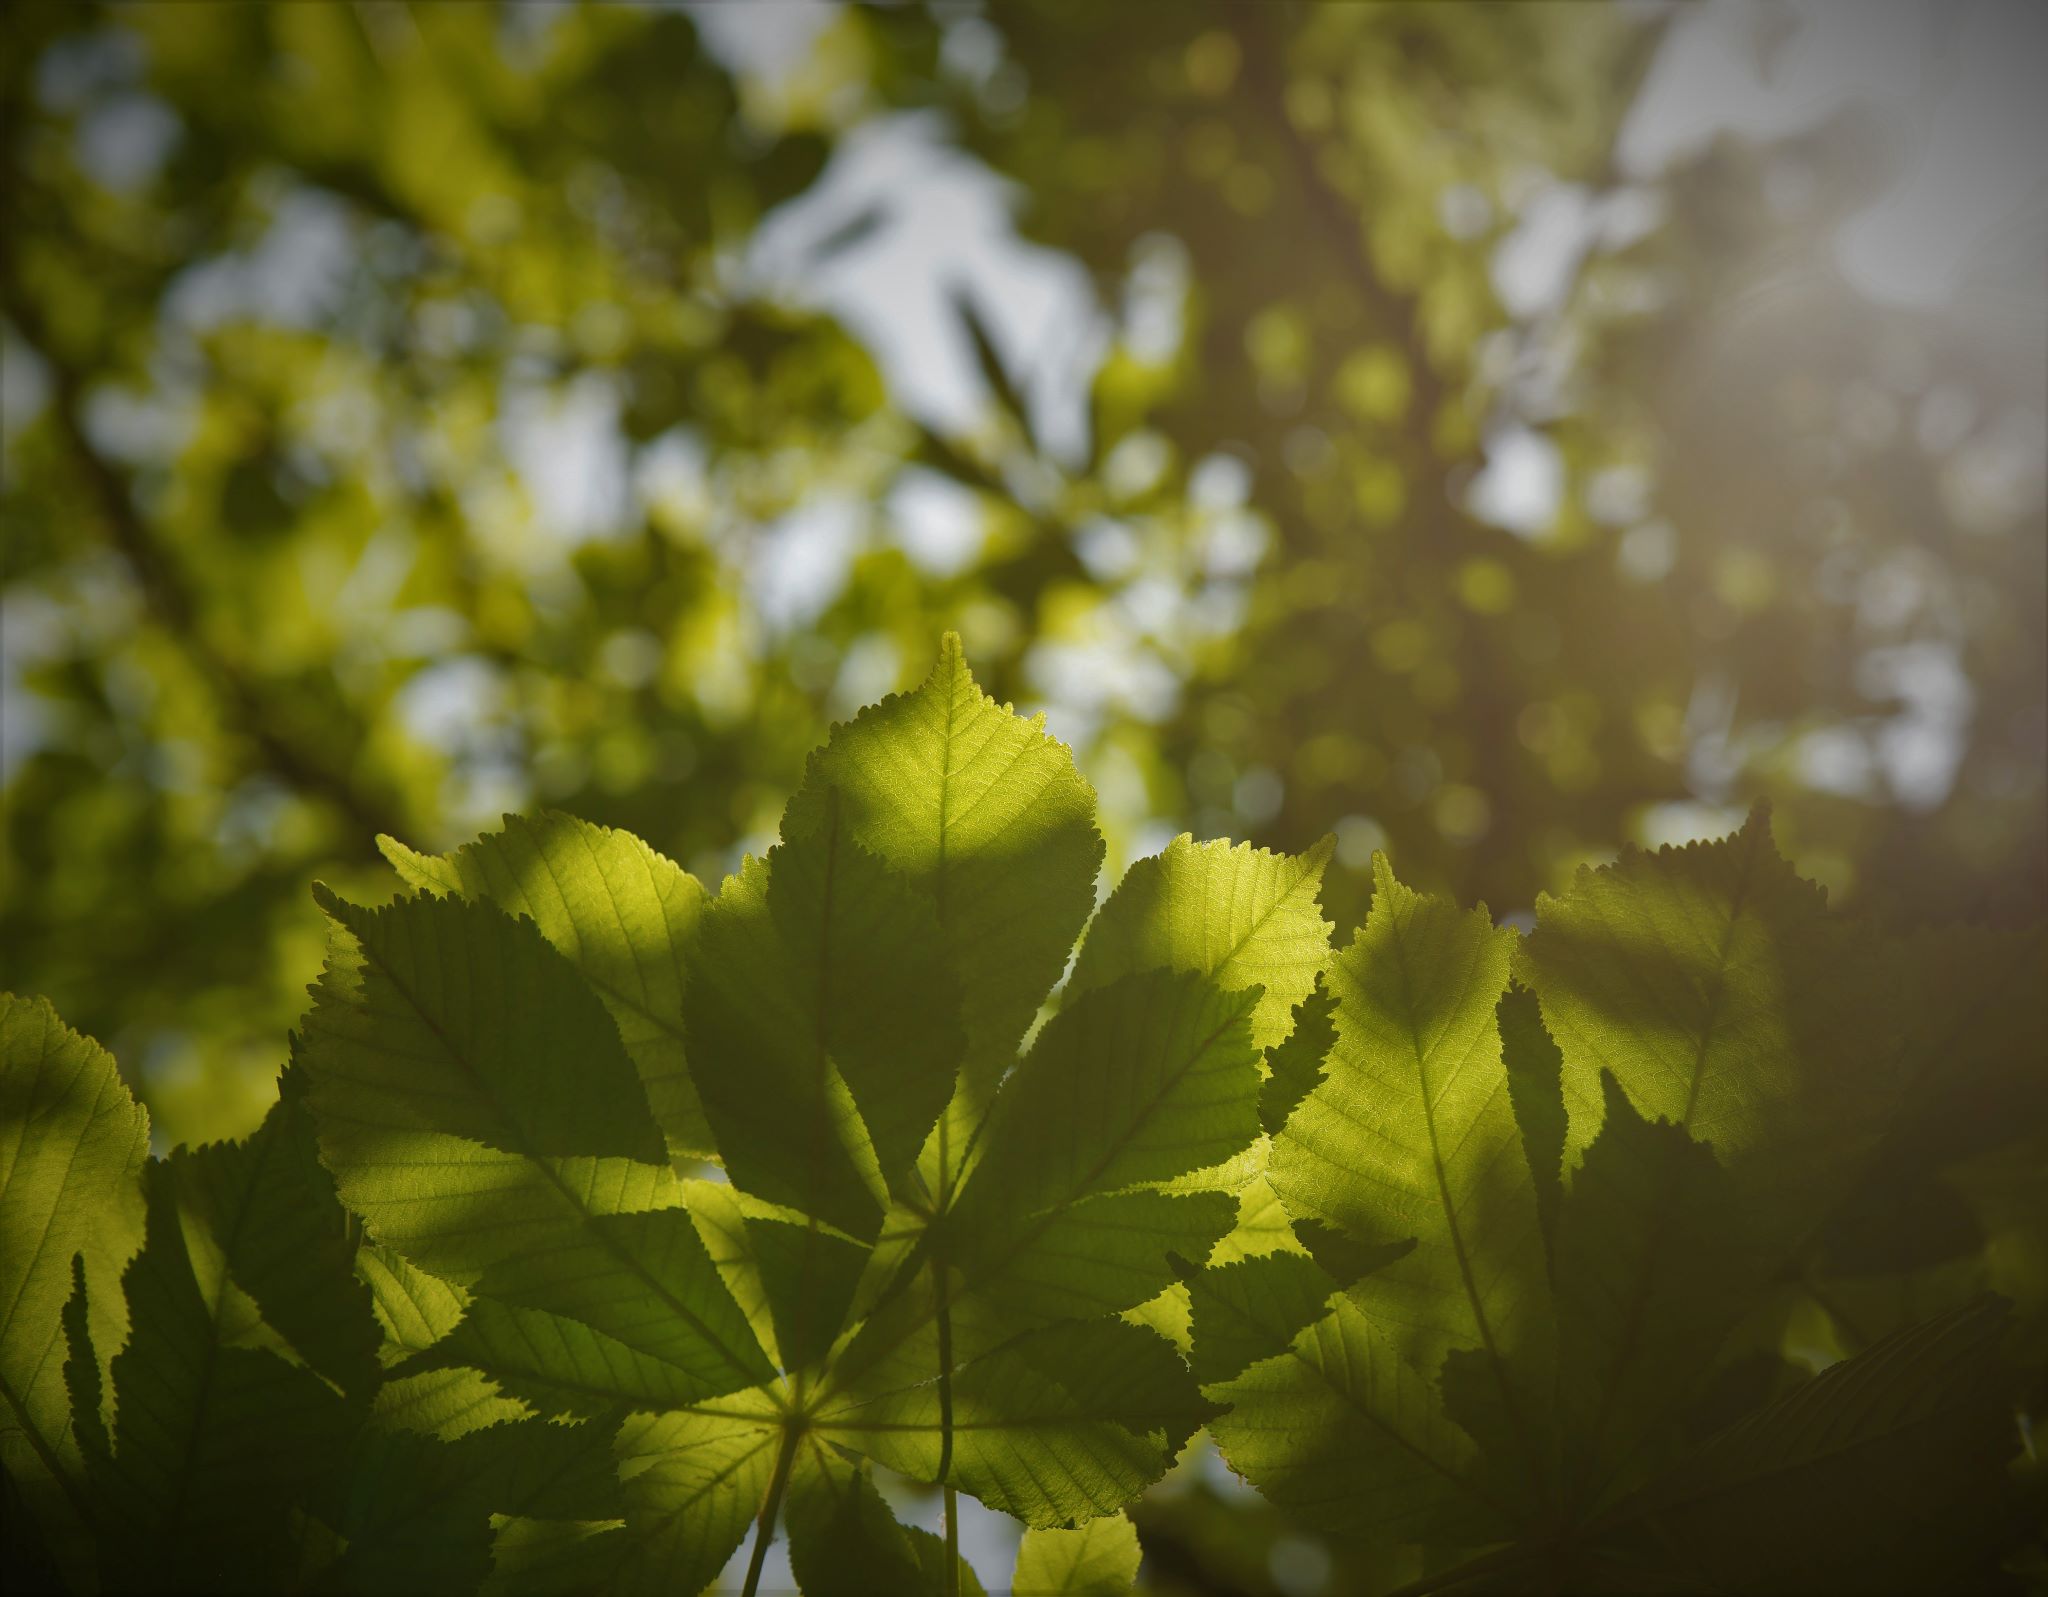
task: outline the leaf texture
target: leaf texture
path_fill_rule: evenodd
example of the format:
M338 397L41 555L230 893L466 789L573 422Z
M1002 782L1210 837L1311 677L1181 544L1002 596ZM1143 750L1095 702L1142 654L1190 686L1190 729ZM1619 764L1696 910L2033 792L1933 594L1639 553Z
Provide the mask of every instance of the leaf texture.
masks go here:
M1262 995L1252 1017L1252 1039L1261 1050L1275 1046L1292 1030L1291 1011L1308 997L1329 955L1330 925L1322 917L1316 896L1335 841L1328 837L1298 857L1220 841L1199 843L1184 833L1159 854L1136 861L1090 925L1068 988L1074 995L1134 972L1165 969L1205 975L1226 991L1258 987Z
M1484 912L1465 912L1402 887L1379 856L1374 904L1359 938L1336 960L1329 978L1336 1036L1321 1080L1296 1107L1274 1140L1270 1179L1293 1215L1333 1226L1344 1236L1384 1246L1414 1236L1414 1246L1373 1273L1357 1291L1377 1330L1426 1379L1434 1379L1448 1353L1471 1351L1487 1362L1508 1430L1530 1467L1535 1468L1544 1394L1533 1376L1548 1362L1543 1245L1535 1190L1512 1104L1494 1008L1506 987L1512 933L1494 930ZM1405 1395L1400 1387L1375 1383L1367 1389Z
M1367 922L1335 957L1318 901L1329 841L1297 858L1185 837L1133 868L1092 919L1064 991L1055 985L1088 914L1102 845L1068 751L980 694L950 638L930 679L834 730L764 858L747 860L713 898L638 840L557 815L522 821L441 858L384 845L415 895L366 909L322 891L330 953L271 1114L252 1137L145 1162L147 1128L105 1056L32 1001L0 1005L0 1278L15 1294L1 1337L11 1570L84 1588L549 1593L698 1591L780 1529L806 1592L978 1593L942 1539L891 1514L884 1471L965 1493L1027 1524L1013 1581L1022 1593L1130 1591L1141 1553L1125 1508L1207 1424L1226 1460L1282 1514L1342 1543L1343 1578L1442 1589L1961 1589L1984 1585L2018 1544L2011 1416L2041 1396L2005 1358L2038 1360L2038 1037L2039 934L1965 929L1892 941L1838 915L1778 857L1761 816L1726 842L1622 858L1541 904L1529 939L1400 883L1380 858ZM1959 1305L1986 1282L2008 1286L2025 1312ZM1908 1302L1935 1319L1887 1337ZM1804 1362L1865 1347L1807 1381Z
M1581 871L1569 895L1538 899L1538 927L1518 953L1517 972L1541 999L1544 1020L1561 1050L1569 1161L1591 1144L1606 1110L1600 1072L1611 1070L1642 1114L1669 1121L1715 1149L1746 1201L1788 1241L1810 1230L1871 1153L1901 1086L1895 1059L1896 985L1886 980L1883 951L1865 927L1826 916L1822 890L1798 878L1774 846L1761 810L1732 839L1649 853L1629 849L1614 866Z
M81 1460L73 1436L64 1372L66 1351L62 1317L74 1286L74 1259L81 1256L90 1294L91 1337L102 1366L119 1348L128 1328L119 1271L142 1241L144 1204L139 1178L148 1150L148 1116L131 1098L110 1054L65 1026L45 1000L0 994L0 1310L0 1388L6 1400L0 1423L0 1458L69 1569L87 1555L81 1546Z
M448 855L422 855L389 838L379 838L379 848L415 891L468 897L532 919L542 934L585 976L611 1013L644 1086L651 1109L677 1155L702 1157L714 1146L687 1067L682 995L685 983L683 952L707 898L694 878L635 836L564 815L545 812L533 818L506 816L502 831L484 836Z
M1214 1413L1170 1344L1146 1330L1112 1319L1066 1322L1016 1338L957 1371L953 1379L951 1473L961 1488L1034 1526L1052 1526L1113 1512L1159 1477L1187 1439ZM939 1391L935 1382L820 1413L819 1431L914 1479L934 1479L944 1445Z
M697 1592L709 1584L745 1537L766 1494L779 1441L771 1406L733 1402L717 1412L677 1412L629 1417L616 1446L626 1505L625 1526L592 1550L601 1555L608 1589L631 1593Z
M959 977L967 1042L964 1070L981 1093L993 1087L1066 960L1091 908L1104 847L1094 822L1094 793L1076 771L1069 751L1044 733L1042 717L1025 721L983 694L970 676L958 636L947 634L930 676L914 691L884 699L839 728L814 756L784 821L786 836L823 810L828 791L840 795L850 836L929 896Z
M1282 1354L1300 1332L1327 1312L1328 1302L1340 1284L1307 1254L1278 1252L1235 1261L1189 1274L1193 1373L1205 1385L1231 1379L1251 1365Z
M1134 1588L1142 1555L1136 1531L1126 1515L1106 1515L1074 1529L1029 1529L1020 1543L1012 1587L1014 1597L1122 1597Z
M1512 1514L1482 1485L1480 1452L1470 1435L1448 1418L1432 1379L1417 1369L1349 1294L1337 1297L1331 1311L1302 1330L1284 1353L1252 1365L1237 1376L1205 1390L1229 1409L1209 1425L1227 1462L1272 1501L1316 1524L1355 1536L1389 1535L1401 1540L1440 1540L1454 1545L1496 1539L1512 1524Z
M892 1191L906 1181L918 1151L951 1095L961 1047L957 999L944 936L931 904L850 838L836 801L821 806L814 829L798 831L729 881L701 921L691 952L690 1037L700 1088L728 1172L746 1189L862 1238L872 1238Z
M237 1325L226 1274L213 1269L203 1292L180 1222L176 1188L185 1161L152 1167L147 1185L147 1241L123 1276L133 1331L112 1365L115 1411L111 1457L101 1472L103 1582L115 1591L260 1589L277 1584L292 1562L287 1511L307 1503L357 1423L349 1402L303 1363L269 1347L250 1345L246 1326Z

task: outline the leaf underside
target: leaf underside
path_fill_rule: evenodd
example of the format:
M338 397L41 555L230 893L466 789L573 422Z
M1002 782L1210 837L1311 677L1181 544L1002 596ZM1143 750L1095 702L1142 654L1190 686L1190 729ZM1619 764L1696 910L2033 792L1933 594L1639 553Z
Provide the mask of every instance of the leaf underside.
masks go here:
M942 1537L896 1518L891 1475L973 1497L1027 1526L1009 1582L1019 1594L1129 1592L1142 1554L1127 1508L1202 1431L1289 1522L1331 1533L1343 1580L1421 1571L1420 1589L1946 1590L1987 1583L2022 1538L2007 1472L2030 1393L2010 1360L2041 1346L2039 932L1882 933L1834 915L1778 854L1762 814L1725 841L1623 857L1542 901L1526 938L1375 867L1371 913L1339 953L1319 904L1330 839L1297 856L1183 836L1130 869L1097 909L1095 798L1062 745L981 693L950 637L928 679L836 728L786 809L778 842L711 891L628 833L543 814L436 857L380 840L407 891L373 908L318 890L330 948L269 1117L247 1139L148 1158L148 1127L109 1057L34 999L0 1003L0 1367L9 1512L33 1527L8 1565L100 1590L699 1591L780 1534L805 1592L978 1593Z

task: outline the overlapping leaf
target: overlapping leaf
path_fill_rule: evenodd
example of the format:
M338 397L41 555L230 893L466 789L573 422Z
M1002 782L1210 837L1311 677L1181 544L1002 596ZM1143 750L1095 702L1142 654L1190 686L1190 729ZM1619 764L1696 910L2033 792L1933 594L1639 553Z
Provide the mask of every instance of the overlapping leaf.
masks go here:
M100 1427L96 1365L74 1329L73 1396L82 1434L93 1436L87 1463L100 1530L100 1580L111 1591L258 1589L279 1583L296 1564L291 1514L315 1509L332 1469L366 1414L378 1370L369 1292L355 1279L344 1216L314 1155L312 1134L290 1086L261 1127L246 1141L179 1151L146 1171L146 1240L121 1281L132 1329L110 1366L111 1427ZM90 1279L81 1271L78 1290L90 1295Z
M1136 862L1090 926L1068 988L1077 994L1131 972L1168 969L1200 974L1226 990L1261 989L1253 1020L1253 1042L1263 1050L1279 1044L1292 1030L1291 1010L1308 997L1329 956L1330 927L1321 914L1316 894L1335 844L1329 837L1299 857L1220 842L1197 844L1185 833L1157 855Z
M810 818L792 816L782 844L730 880L702 920L690 951L691 999L688 1027L699 1088L727 1169L741 1187L862 1239L873 1239L891 1193L905 1190L917 1152L952 1094L962 1046L958 994L946 940L932 903L852 838L840 803L831 798Z
M1538 927L1517 956L1517 974L1539 995L1545 1022L1561 1050L1569 1163L1591 1143L1606 1115L1601 1071L1611 1071L1637 1109L1711 1145L1762 1225L1790 1241L1811 1229L1870 1154L1902 1086L1897 1053L1897 992L1884 950L1865 925L1827 915L1822 890L1799 878L1775 848L1761 810L1730 840L1651 852L1629 851L1615 866L1582 871L1570 895L1538 901Z
M1547 1369L1544 1257L1536 1193L1512 1106L1494 1010L1506 986L1512 934L1494 929L1486 916L1418 896L1396 881L1382 858L1376 865L1376 895L1365 927L1330 972L1336 1037L1321 1079L1293 1110L1274 1139L1271 1180L1292 1213L1370 1245L1414 1244L1364 1281L1356 1298L1372 1323L1373 1346L1391 1349L1427 1382L1455 1351L1483 1361L1485 1400L1498 1411L1500 1441L1533 1477L1539 1468L1547 1395L1530 1373ZM1398 1395L1399 1381L1374 1391Z
M589 981L612 1015L643 1083L652 1112L678 1154L709 1154L712 1139L686 1065L683 1021L684 949L706 900L696 879L636 837L563 815L545 813L532 819L508 815L503 828L445 856L424 856L387 837L378 844L408 885L419 891L470 897L528 917Z
M383 1421L457 1437L507 1399L594 1422L619 1407L667 1418L628 1427L624 1526L532 1544L563 1567L701 1581L728 1536L726 1484L771 1471L787 1426L927 1479L945 1479L1047 1526L1112 1511L1158 1474L1210 1411L1168 1342L1115 1318L1172 1282L1179 1257L1201 1258L1237 1218L1231 1194L1160 1187L1240 1154L1258 1138L1259 1016L1275 1014L1252 967L1280 981L1279 1017L1313 985L1328 939L1313 900L1322 861L1183 847L1154 876L1246 877L1241 913L1213 950L1187 945L1186 889L1121 898L1083 991L994 1090L1080 928L1099 851L1088 794L1063 749L979 695L951 643L929 683L840 729L785 818L782 841L680 926L621 914L604 942L589 907L623 899L624 842L558 821L507 831L439 863L392 851L408 877L439 895L365 911L330 900L339 935L301 1049L326 1160L380 1247L367 1257L387 1325L405 1344ZM678 950L681 1054L730 1186L678 1181L667 1170L614 1020L628 1025L649 1006L618 1004L622 969L672 970ZM733 1471L699 1485L660 1437L668 1421L728 1435ZM957 1141L927 1141L951 1098Z
M1090 910L1104 846L1094 824L1094 796L1064 747L1044 734L1042 717L1026 722L984 695L972 680L959 639L948 633L931 674L917 690L883 700L835 731L826 747L816 753L785 821L784 834L810 829L830 794L838 794L849 835L929 897L958 972L967 1042L963 1069L974 1092L986 1093L1011 1063L1018 1042L1064 965Z
M647 1383L682 1400L752 1385L773 1371L679 1205L682 1193L608 1011L533 925L485 905L423 897L365 911L329 898L330 911L347 936L317 991L302 1053L308 1103L319 1122L322 1151L345 1199L378 1238L426 1270L460 1281L478 1294L455 1335L481 1351L544 1346L559 1386L596 1405L638 1397Z
M0 993L0 1310L0 1463L42 1526L53 1555L74 1578L89 1565L89 1509L82 1490L83 1463L73 1434L65 1378L64 1307L73 1290L73 1260L81 1255L90 1293L91 1338L102 1364L120 1347L128 1325L119 1272L143 1239L144 1205L139 1177L148 1151L148 1116L132 1099L109 1053L64 1026L46 1001Z
M1124 1515L1104 1516L1074 1529L1029 1529L1021 1540L1013 1580L1013 1597L1120 1597L1132 1589L1139 1569L1141 1552L1135 1528Z
M1883 1244L1882 1168L1975 1205L2039 1133L2038 1024L2024 1001L2039 935L1968 931L1894 945L1835 917L1775 853L1761 817L1726 842L1622 859L1540 906L1529 940L1400 884L1381 860L1367 924L1334 961L1317 899L1328 843L1298 858L1183 838L1132 870L1093 921L1063 993L1053 987L1086 916L1100 850L1088 791L1060 746L979 694L952 639L927 682L836 729L764 859L748 860L713 899L637 840L557 816L522 822L440 859L385 847L416 895L368 909L326 895L331 953L272 1115L248 1142L178 1152L139 1180L147 1131L105 1056L33 1003L0 1007L0 1195L8 1479L67 1578L131 1587L694 1591L781 1527L805 1590L978 1591L941 1538L897 1523L875 1481L882 1469L968 1493L1026 1522L1017 1591L1128 1591L1139 1555L1124 1506L1208 1423L1231 1464L1286 1512L1339 1533L1379 1571L1421 1567L1456 1585L1920 1586L1978 1580L2007 1546L2001 1469L2012 1444L1998 1310L1959 1308L1804 1382L1779 1354L1789 1313L1848 1345L1859 1336L1813 1272L1902 1266L1938 1306L1981 1277L2035 1291L2025 1258L1931 1274L1922 1266L2020 1233L1975 1218L1942 1245ZM685 1179L674 1160L709 1156L719 1179Z
M1270 1113L1273 1182L1320 1259L1332 1254L1317 1225L1354 1242L1413 1245L1334 1298L1303 1260L1217 1264L1191 1275L1195 1368L1231 1411L1212 1426L1230 1461L1277 1502L1349 1535L1425 1545L1451 1583L1518 1580L1541 1569L1589 1589L1691 1580L1719 1590L1875 1581L1887 1565L1856 1546L1912 1546L1884 1578L1939 1585L1998 1541L1986 1519L1958 1528L1955 1493L1932 1489L1894 1437L1913 1432L2002 1457L1981 1394L2006 1389L1985 1315L1968 1310L1926 1338L1876 1350L1790 1395L1700 1454L1688 1455L1689 1423L1738 1322L1780 1311L1801 1250L1862 1179L1903 1080L1927 1080L1921 1032L1984 1037L1954 1077L2009 1105L2027 1094L1989 1039L2022 1031L1988 997L1952 1003L1948 1021L1892 1027L1897 951L1832 916L1775 852L1761 817L1726 842L1624 859L1539 907L1538 928L1513 961L1530 991L1506 989L1508 947L1485 921L1406 892L1381 866L1372 916L1328 976L1334 1040L1317 1070L1302 1060ZM1930 1556L1944 1534L1893 1523L1920 1490L1963 1563ZM1960 1110L1902 1138L1961 1146L1946 1121L1998 1138ZM1750 1490L1775 1495L1752 1536L1733 1504ZM2031 943L2006 940L2004 971L2030 958ZM1976 1501L1994 1518L1999 1491L1980 1474ZM1979 973L1966 992L2003 993L2001 978ZM1970 1356L1980 1384L1958 1383Z

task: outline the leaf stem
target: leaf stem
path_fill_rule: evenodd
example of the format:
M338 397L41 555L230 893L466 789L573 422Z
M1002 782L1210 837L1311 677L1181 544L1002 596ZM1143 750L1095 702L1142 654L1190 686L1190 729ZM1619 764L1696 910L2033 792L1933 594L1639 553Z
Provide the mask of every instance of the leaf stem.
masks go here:
M950 1481L953 1447L954 1413L952 1382L953 1357L946 1252L942 1236L940 1245L933 1249L929 1265L933 1274L936 1308L935 1324L938 1347L938 1387L941 1439L936 1479L947 1491L950 1505L952 1492ZM937 1223L942 1227L945 1222L942 1216Z
M948 1290L947 1241L946 1228L950 1220L951 1174L948 1168L948 1130L949 1104L939 1124L939 1208L932 1224L937 1228L937 1244L932 1250L930 1262L934 1280L938 1348L941 1439L937 1477L943 1487L946 1552L942 1597L960 1597L957 1492L950 1480L953 1440L952 1346Z
M949 1481L953 1448L953 1428L952 1355L949 1311L945 1299L945 1267L942 1261L934 1260L933 1267L939 1300L937 1326L939 1369L938 1386L940 1409L941 1443L936 1479L944 1486Z
M756 1597L757 1590L767 1550L773 1539L775 1523L803 1427L793 1419L784 1425L781 1444L757 1525L757 1532L741 1597Z
M955 1487L949 1484L944 1487L944 1522L946 1554L943 1590L944 1597L960 1597L960 1560L958 1539L957 1492Z

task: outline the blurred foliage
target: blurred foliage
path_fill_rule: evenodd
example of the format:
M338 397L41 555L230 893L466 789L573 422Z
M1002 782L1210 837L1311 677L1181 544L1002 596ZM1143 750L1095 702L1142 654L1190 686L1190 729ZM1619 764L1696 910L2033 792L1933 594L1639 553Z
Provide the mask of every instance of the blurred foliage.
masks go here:
M958 627L996 694L1047 709L1101 792L1114 869L1182 827L1296 850L1337 832L1325 904L1340 927L1362 918L1371 849L1385 842L1406 879L1513 913L1622 841L1709 833L1769 795L1788 849L1842 899L1928 918L2010 916L2043 899L2043 548L2033 440L2037 353L1994 313L2040 292L2026 247L1983 261L1964 317L1872 306L1826 263L1826 240L1886 176L1885 153L1853 113L1772 139L1718 138L1647 177L1619 165L1616 144L1672 18L1614 8L1036 4L833 11L788 70L735 69L731 19L638 6L14 4L0 80L4 135L6 879L0 943L9 978L115 1048L170 1142L253 1126L321 951L310 881L375 892L374 834L441 849L511 809L543 804L636 831L710 881L763 839L828 721L924 672L942 628ZM1055 348L974 283L950 293L951 349L983 395L955 413L907 396L868 329L829 312L833 275L886 245L916 174L762 264L772 218L816 200L864 136L887 124L1005 180L1021 234L1089 287ZM1504 289L1499 262L1544 216L1570 212L1584 235L1552 293ZM1556 466L1555 495L1511 530L1484 500L1504 454L1532 448ZM913 537L913 501L951 530Z

